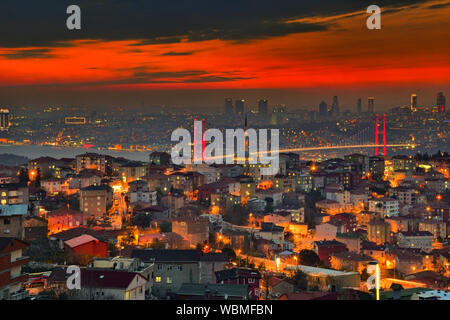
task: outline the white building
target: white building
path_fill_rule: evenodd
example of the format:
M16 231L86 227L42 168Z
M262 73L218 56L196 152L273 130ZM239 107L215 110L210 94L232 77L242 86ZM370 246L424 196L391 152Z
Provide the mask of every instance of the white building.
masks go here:
M129 192L128 192L130 203L142 202L151 204L152 205L157 205L157 192L149 189L148 183L142 180L135 180L137 181L130 182L129 185Z
M369 200L369 211L376 212L381 214L386 217L398 216L399 214L399 201L396 199L384 197L382 198L377 198Z
M427 252L433 249L433 234L427 231L419 231L417 232L400 232L397 234L398 246L401 248L410 248L421 249Z
M335 201L342 205L349 204L351 203L351 195L350 191L343 189L345 188L341 185L334 185L330 186L325 187L325 195L326 199L330 200Z

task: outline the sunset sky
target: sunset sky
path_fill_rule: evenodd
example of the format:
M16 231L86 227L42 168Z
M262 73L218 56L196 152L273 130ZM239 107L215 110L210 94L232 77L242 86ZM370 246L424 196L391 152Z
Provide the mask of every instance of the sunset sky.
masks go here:
M377 106L384 108L407 103L411 93L418 93L419 105L432 105L439 90L450 96L450 1L444 1L265 1L192 1L100 1L43 1L3 0L0 5L0 105L82 104L87 105L171 105L209 107L222 107L224 97L247 98L253 106L258 98L269 98L272 104L313 107L322 100L331 101L332 95L338 95L343 106L354 110L357 97L375 96ZM82 30L70 31L66 28L66 6L77 3L82 9ZM373 3L382 7L382 30L367 30L365 9Z

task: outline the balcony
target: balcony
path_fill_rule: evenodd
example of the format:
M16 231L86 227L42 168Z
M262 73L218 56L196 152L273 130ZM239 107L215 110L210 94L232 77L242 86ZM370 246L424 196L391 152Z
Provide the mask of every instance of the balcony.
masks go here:
M19 282L23 282L27 281L29 277L28 274L24 274L20 273L21 274L11 274L10 280L10 284L18 283Z
M10 265L10 269L11 268L18 266L23 265L29 262L29 257L27 256L22 256L17 258L13 261L11 261Z

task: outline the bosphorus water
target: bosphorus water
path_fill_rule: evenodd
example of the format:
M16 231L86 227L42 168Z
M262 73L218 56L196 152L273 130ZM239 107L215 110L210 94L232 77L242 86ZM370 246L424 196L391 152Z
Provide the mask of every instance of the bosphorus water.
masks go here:
M123 157L130 160L139 161L148 161L148 157L151 152L149 151L128 151L114 150L90 148L62 147L43 145L18 145L0 144L0 154L11 154L23 156L32 159L40 157L47 156L59 159L60 158L73 158L77 155L88 152L92 152L117 157Z

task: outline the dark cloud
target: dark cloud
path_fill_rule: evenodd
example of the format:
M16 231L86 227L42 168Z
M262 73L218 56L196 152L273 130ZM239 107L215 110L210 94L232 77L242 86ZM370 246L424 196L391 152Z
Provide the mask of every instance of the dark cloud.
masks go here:
M42 0L38 1L20 0L1 0L0 5L2 19L0 33L0 47L48 47L69 45L65 41L84 39L88 40L92 39L109 41L118 40L136 40L135 45L176 43L183 40L194 41L217 39L240 41L287 35L293 33L318 32L329 29L330 24L320 23L285 23L289 20L318 16L330 16L364 10L371 4L364 0L344 0L340 1L330 0L313 1L309 0L230 0L226 1L200 0L191 1L183 0L77 0ZM66 8L74 3L81 6L82 30L71 30L66 29ZM425 2L421 0L378 0L377 5L388 10Z
M202 77L196 78L183 80L182 82L185 83L202 83L221 82L225 82L241 80L254 79L251 77L236 77L218 76L204 76L206 77Z
M27 50L25 49L23 50L17 50L13 51L13 52L0 54L0 56L1 56L8 59L28 59L32 58L37 59L45 59L53 57L55 55L50 54L51 50L49 49L31 49Z
M444 3L432 5L428 6L427 9L440 9L450 7L450 2L446 3Z
M188 71L166 72L136 72L133 77L140 78L152 79L159 78L177 78L181 77L198 76L208 74L206 73L208 72L204 71L192 70L194 71Z
M100 81L66 83L53 83L26 85L20 87L41 88L69 88L92 87L111 86L120 85L153 84L176 83L204 83L227 82L240 80L253 79L252 77L245 77L237 76L234 72L230 72L219 75L212 75L206 71L198 70L188 70L184 71L168 72L163 71L157 72L153 72L137 71L128 76L117 77L116 79ZM132 70L140 70L142 67L138 67L131 69L122 69L119 71ZM93 67L87 69L102 69Z
M140 71L144 68L138 67L129 70L138 70L130 76L104 81L95 82L77 83L73 85L78 86L101 86L120 85L143 84L173 83L182 83L188 80L192 77L206 76L208 74L206 71L198 70L191 70L171 72L162 71L154 72ZM125 72L125 69L121 70Z
M184 56L191 55L195 53L195 51L185 52L177 52L171 51L169 52L163 53L162 56Z

